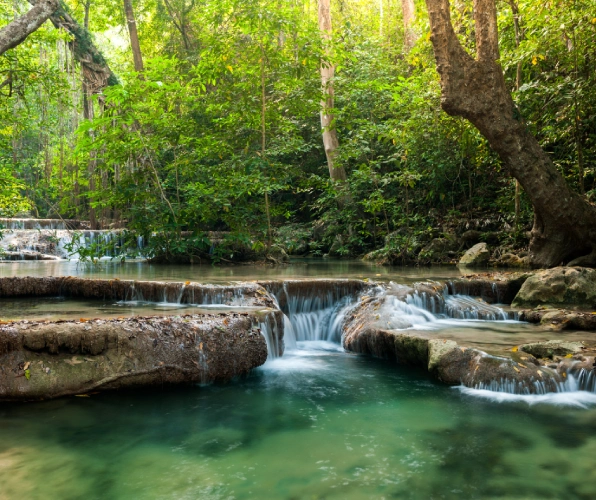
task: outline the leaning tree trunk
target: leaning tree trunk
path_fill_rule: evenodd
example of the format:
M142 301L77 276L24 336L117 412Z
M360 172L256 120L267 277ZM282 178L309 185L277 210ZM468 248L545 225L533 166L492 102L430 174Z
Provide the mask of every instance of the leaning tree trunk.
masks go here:
M59 0L40 0L27 13L0 29L0 55L23 42L31 33L35 31L56 11L59 6Z
M335 166L335 158L339 143L334 122L334 117L331 111L334 106L334 91L333 82L335 67L330 61L322 61L320 69L324 99L321 103L321 111L320 113L324 147L326 155L329 172L331 179L344 182L347 178L346 173L344 168ZM318 11L319 27L325 44L329 44L331 38L332 30L330 8L330 0L319 0L318 7ZM324 50L329 54L328 45Z
M596 265L596 209L568 187L564 179L548 156L542 149L536 139L526 128L506 86L502 69L498 62L499 58L497 19L495 0L474 0L474 10L477 54L476 60L466 52L458 40L451 23L449 0L426 0L430 19L431 35L438 71L441 78L441 106L449 115L465 117L478 129L497 153L508 170L521 184L533 204L535 215L530 244L530 250L533 266L551 267L577 259L573 264Z

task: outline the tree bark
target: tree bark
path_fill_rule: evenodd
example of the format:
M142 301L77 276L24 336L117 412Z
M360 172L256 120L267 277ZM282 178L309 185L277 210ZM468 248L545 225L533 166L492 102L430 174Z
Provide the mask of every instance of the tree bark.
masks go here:
M130 39L132 51L135 71L142 72L144 68L138 35L136 22L133 9L132 0L124 0L124 8Z
M520 183L528 195L533 205L535 213L534 225L531 234L530 250L533 266L550 267L576 259L572 264L596 265L596 209L569 188L551 160L525 126L506 86L502 69L498 62L499 56L496 8L494 0L474 0L474 9L476 40L476 59L472 58L459 43L451 22L449 0L426 0L430 19L431 35L438 71L441 78L441 106L449 115L465 117L479 130L499 156L507 169Z
M320 112L323 141L330 176L332 180L343 182L347 179L346 173L343 167L336 167L334 162L339 143L334 122L334 117L331 111L334 106L334 91L333 82L335 67L330 61L322 60L320 68L321 78L324 98L321 103L321 112ZM329 55L328 43L330 42L332 31L330 8L330 0L319 0L318 7L318 13L319 27L322 34L323 40L326 45L325 50L326 54Z
M107 62L101 53L93 43L91 35L88 30L80 26L77 21L73 18L62 4L49 18L56 28L62 28L71 34L75 38L69 44L76 60L80 63L84 77L88 83L91 93L96 94L100 93L106 86L117 84L118 80L109 67ZM35 6L48 0L26 0L31 4Z
M412 26L416 18L416 13L414 0L401 0L404 30L404 51L409 52L416 42L418 37Z
M23 42L30 34L38 29L59 7L59 0L40 0L27 13L0 29L0 55Z

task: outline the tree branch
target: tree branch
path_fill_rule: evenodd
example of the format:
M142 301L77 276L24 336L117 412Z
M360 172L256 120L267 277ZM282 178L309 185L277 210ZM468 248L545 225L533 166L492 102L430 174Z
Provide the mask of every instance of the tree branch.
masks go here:
M79 24L70 14L65 6L61 4L59 8L49 17L56 28L62 28L73 36L74 40L71 44L72 51L75 58L81 65L84 77L87 82L90 93L100 93L105 86L117 84L118 81L102 54L94 44L90 32ZM38 5L49 0L26 0L33 5Z
M32 9L22 16L0 29L0 55L6 51L17 46L25 40L30 34L38 29L50 16L59 6L59 0L38 0Z

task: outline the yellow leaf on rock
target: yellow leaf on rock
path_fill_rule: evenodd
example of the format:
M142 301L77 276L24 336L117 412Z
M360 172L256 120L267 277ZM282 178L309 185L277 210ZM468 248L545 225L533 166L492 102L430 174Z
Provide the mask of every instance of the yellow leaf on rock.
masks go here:
M515 348L514 346L511 350L512 352L516 352L518 351L518 347L516 346Z
M570 353L569 353L564 357L567 358L572 358L573 355Z

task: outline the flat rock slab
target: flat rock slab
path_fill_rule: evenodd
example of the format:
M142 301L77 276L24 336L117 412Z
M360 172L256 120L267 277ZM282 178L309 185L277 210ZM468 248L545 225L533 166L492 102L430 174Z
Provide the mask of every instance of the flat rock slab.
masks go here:
M516 346L502 355L490 355L478 349L461 346L453 340L437 338L434 331L418 331L410 329L392 330L385 327L380 313L387 296L363 297L347 316L344 328L343 346L346 350L393 361L402 364L414 366L424 369L441 382L452 385L462 384L474 388L494 388L495 383L517 393L553 392L557 390L571 373L589 380L596 377L591 375L596 353L596 349L586 347L581 343L566 342L546 343L545 352L528 347L525 353L522 346Z
M0 400L30 400L47 399L92 391L141 386L160 386L172 384L224 381L246 374L252 369L263 364L267 358L267 344L259 328L267 319L283 323L283 317L280 311L265 311L263 315L236 313L212 315L196 315L169 317L138 317L131 319L41 322L19 321L0 324ZM278 343L283 347L283 329L278 328Z
M234 285L207 285L188 281L184 283L179 282L165 283L161 282L112 279L89 279L69 277L0 277L0 297L50 297L63 296L89 299L116 300L138 300L154 302L164 302L196 304L204 305L215 304L251 306L270 308L274 306L274 301L264 288L255 283L241 283Z
M520 311L519 315L519 319L530 323L541 324L553 330L573 330L596 331L596 314L593 312L584 312L565 309L542 309L524 310Z
M573 355L582 352L585 348L585 344L582 342L573 342L558 340L552 340L548 341L526 344L519 346L519 350L523 351L532 355L537 358L548 358L552 359L556 356L562 356Z

